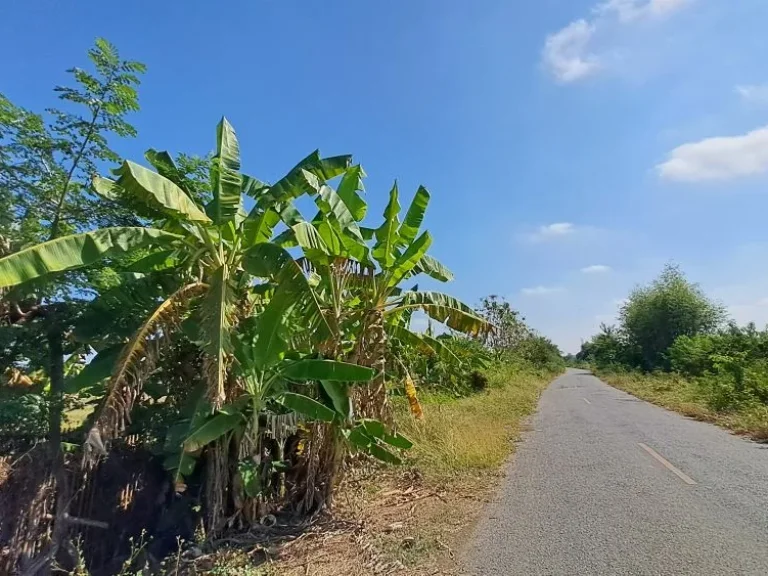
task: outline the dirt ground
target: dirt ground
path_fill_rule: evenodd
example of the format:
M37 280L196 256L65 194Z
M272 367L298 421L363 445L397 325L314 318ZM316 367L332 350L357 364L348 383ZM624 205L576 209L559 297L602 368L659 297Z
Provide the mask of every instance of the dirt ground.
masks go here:
M348 576L403 574L418 576L463 574L460 562L462 548L469 540L479 515L492 496L501 478L501 472L447 481L437 484L426 482L416 470L394 472L375 470L360 473L346 480L337 499L334 520L318 526L281 548L273 558L266 573L293 576Z

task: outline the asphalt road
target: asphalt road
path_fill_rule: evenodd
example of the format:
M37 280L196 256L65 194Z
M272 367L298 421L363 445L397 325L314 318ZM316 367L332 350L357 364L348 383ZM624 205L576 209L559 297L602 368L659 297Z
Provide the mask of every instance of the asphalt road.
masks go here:
M570 370L545 390L531 431L524 436L496 501L487 508L464 560L470 575L704 575L768 575L768 447L736 437L714 426L684 418L612 388L583 371Z

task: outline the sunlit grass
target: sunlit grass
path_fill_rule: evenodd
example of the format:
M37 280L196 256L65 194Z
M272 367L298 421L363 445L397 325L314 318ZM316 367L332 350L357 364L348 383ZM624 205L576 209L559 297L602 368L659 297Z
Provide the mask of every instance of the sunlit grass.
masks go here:
M541 391L552 378L551 374L538 374L522 371L513 365L492 368L488 373L490 384L488 391L457 400L439 396L424 395L421 399L425 415L424 420L416 421L408 412L406 403L397 403L396 411L399 430L414 441L415 445L408 455L413 462L425 475L438 479L498 468L513 450L513 441L518 438L523 419L534 411Z
M715 423L740 434L748 435L758 440L768 440L768 407L760 405L748 405L736 410L725 412L718 412L707 406L706 398L699 384L695 381L676 374L656 373L652 374L632 373L602 373L598 376L609 384L638 397L695 419Z

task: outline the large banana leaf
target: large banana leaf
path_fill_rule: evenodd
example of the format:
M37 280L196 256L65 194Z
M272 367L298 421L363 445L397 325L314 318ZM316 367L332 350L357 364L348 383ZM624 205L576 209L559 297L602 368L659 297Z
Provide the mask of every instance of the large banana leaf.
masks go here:
M290 227L301 222L305 222L305 220L297 208L293 204L292 202L288 202L280 211L280 218L286 225Z
M384 270L389 270L393 265L398 255L396 249L398 238L399 218L400 206L398 200L398 189L396 181L390 192L390 198L384 213L385 222L375 232L376 242L373 248L372 255Z
M413 269L426 253L432 243L432 238L429 232L425 232L414 241L410 242L406 250L397 259L392 267L388 284L391 287L397 286Z
M429 192L421 185L417 191L410 205L403 222L398 231L398 244L402 246L406 246L412 242L416 237L421 226L430 198Z
M313 262L318 262L327 263L326 256L330 253L327 245L318 231L312 223L304 221L295 224L274 239L275 243L285 248L300 246L308 259Z
M65 391L68 393L78 393L88 389L94 388L100 384L105 382L111 375L116 362L124 346L120 344L100 351L78 374L71 378L68 378L65 383Z
M406 437L398 433L393 434L389 434L383 423L377 420L369 419L363 419L360 424L364 427L366 433L370 436L381 440L394 447L405 450L410 450L413 446L413 442Z
M405 308L415 308L423 310L426 314L437 321L445 324L451 328L460 332L472 335L480 334L492 329L492 325L476 314L473 309L454 298L445 294L436 292L414 292L410 291L404 293L390 302L390 306L384 314L390 314Z
M276 399L284 406L294 411L311 419L326 422L332 422L336 416L336 411L313 399L297 393L286 392Z
M371 426L372 433L366 425L367 420L362 422L354 428L345 432L347 440L352 444L368 453L372 456L383 462L394 464L401 464L401 459L379 444L378 440L384 441L394 446L413 446L412 442L400 434L390 435L384 431L381 435L386 437L377 439L374 433L378 433L379 429L375 426Z
M92 183L93 190L101 197L114 202L123 202L124 198L120 188L114 180L98 176L94 176ZM146 214L152 215L151 211Z
M398 340L404 344L429 353L434 354L449 362L461 363L460 359L446 346L437 339L430 337L425 334L418 334L413 332L409 329L399 325L391 324L387 324L384 328L391 339Z
M137 227L116 227L100 229L92 232L61 237L17 252L0 259L0 287L13 286L32 279L52 273L75 269L89 265L108 257L120 256L141 248L169 245L182 239L181 236L153 228Z
M217 127L217 151L211 166L211 177L213 198L210 212L215 223L219 224L234 221L240 208L241 199L242 179L240 173L240 155L239 146L234 129L226 118L222 118Z
M265 309L259 316L255 335L256 339L250 351L251 359L258 369L264 369L277 363L288 349L288 331L285 320L295 303L286 292L278 290L269 302Z
M322 391L327 395L336 411L342 418L345 421L352 417L353 411L352 402L348 391L349 385L343 382L323 380L321 384Z
M345 172L351 163L351 156L346 155L326 158L321 158L318 149L301 161L282 178L262 193L258 200L258 206L263 208L285 203L312 190L303 172L308 172L316 179L327 181Z
M260 211L256 206L249 214L242 225L244 236L243 247L249 247L259 243L268 242L271 240L275 228L280 222L280 215L275 209L270 207Z
M349 168L344 174L339 184L337 191L338 195L346 205L356 221L359 222L363 220L367 211L367 204L358 193L358 191L364 191L363 181L362 180L366 175L361 165L356 165Z
M259 332L264 334L258 338L269 352L268 357L271 361L275 359L274 347L281 344L280 332L283 318L294 306L300 311L306 327L317 331L317 338L322 339L330 330L317 297L302 269L286 250L272 243L261 243L254 246L244 253L243 266L247 272L255 276L272 280L277 286L274 296L259 321ZM270 320L265 320L264 315Z
M172 181L158 173L130 161L125 161L121 167L114 172L119 177L115 184L124 191L123 192L128 199L134 198L142 202L152 209L171 217L206 223L211 222L208 217L181 188Z
M269 185L256 178L243 174L241 174L242 182L242 193L256 200L258 200L262 192L268 189Z
M318 232L328 249L328 254L334 257L350 258L355 260L364 264L371 264L370 257L370 251L364 240L342 232L337 225L331 223L329 219L325 218L321 214L312 223ZM311 259L311 254L306 254Z
M232 303L232 295L229 284L229 275L227 265L222 265L212 275L208 292L201 305L201 336L206 356L205 366L209 385L209 397L219 404L225 399L225 384L227 368L227 356L232 350L230 330L231 324L230 320Z
M321 220L323 216L332 222L338 229L340 233L345 233L350 235L362 243L363 238L355 217L340 195L331 187L323 183L324 182L310 172L303 170L302 173L309 187L312 191L317 205L320 210L320 214L315 218L315 221Z
M174 256L178 253L174 250L160 250L149 254L126 267L126 271L130 272L143 273L153 272L165 270L172 268L178 265L178 259Z
M204 386L200 385L191 391L181 411L181 419L168 430L163 447L163 452L166 456L163 463L164 468L173 475L175 485L177 490L183 490L185 477L192 474L197 462L196 454L184 451L184 441L204 424L210 415L211 409L206 396Z
M188 194L194 191L188 189L187 183L185 177L179 170L171 156L167 151L159 151L152 149L148 149L145 153L145 158L155 169L160 174L173 182Z
M183 442L183 447L185 452L194 452L200 449L230 432L244 422L242 414L238 413L230 414L220 413L216 413L199 424L197 428L191 430L189 434Z
M412 270L411 272L414 276L420 273L423 273L442 282L447 282L452 281L454 277L452 272L445 266L436 259L429 255L425 254Z
M280 369L281 374L286 378L297 381L316 380L351 382L371 381L375 375L375 371L371 368L343 362L320 359L308 359L292 362L286 362Z
M347 233L358 239L362 242L363 240L361 233L352 213L342 199L332 187L325 185L321 185L315 197L316 203L321 212L335 223L343 233Z

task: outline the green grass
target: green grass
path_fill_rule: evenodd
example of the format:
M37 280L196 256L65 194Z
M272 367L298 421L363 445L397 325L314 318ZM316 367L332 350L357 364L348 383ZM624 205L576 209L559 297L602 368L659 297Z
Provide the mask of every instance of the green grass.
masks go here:
M708 406L703 391L696 381L674 374L661 373L645 374L636 372L618 373L602 373L598 376L607 383L638 397L695 419L714 423L737 433L747 435L757 440L768 440L768 406L751 404L732 411L724 412L715 411Z
M490 385L488 390L465 398L455 399L446 396L426 395L420 397L425 415L424 420L416 421L410 415L404 402L396 404L397 421L399 430L415 442L414 448L409 451L409 457L414 465L426 475L435 479L446 479L469 473L475 473L499 468L513 449L513 441L519 436L522 420L535 410L540 393L554 375L524 371L513 365L503 365L488 370Z

